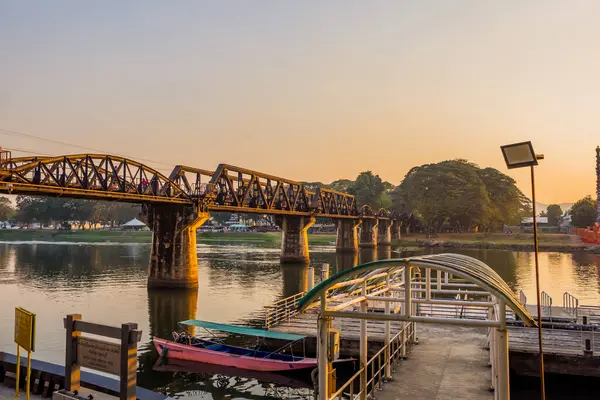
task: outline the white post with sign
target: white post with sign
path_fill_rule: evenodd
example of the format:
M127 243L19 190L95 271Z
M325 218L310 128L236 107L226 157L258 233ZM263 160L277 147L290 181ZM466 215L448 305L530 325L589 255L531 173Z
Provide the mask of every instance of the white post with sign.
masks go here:
M31 354L35 349L35 320L36 315L18 306L15 310L14 340L17 345L16 390L14 397L20 397L19 389L20 381L20 347L24 348L28 353L27 360L26 393L26 399L30 400L30 387L31 365Z

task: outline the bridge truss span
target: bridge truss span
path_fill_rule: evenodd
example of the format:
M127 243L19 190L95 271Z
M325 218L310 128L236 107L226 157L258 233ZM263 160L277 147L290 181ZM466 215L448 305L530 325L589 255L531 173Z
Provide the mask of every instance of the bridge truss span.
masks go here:
M139 162L119 156L100 154L78 154L53 157L40 156L11 158L10 152L2 151L0 159L0 193L111 200L147 204L176 203L199 207L205 211L217 211L307 217L327 217L336 219L387 218L385 210L375 213L367 206L359 207L353 195L322 187L312 191L307 189L303 183L280 177L227 164L221 164L213 171L178 164L168 177L158 171Z
M227 164L221 164L213 171L178 164L168 176L142 163L121 156L101 154L77 154L56 156L12 157L10 151L0 150L0 193L16 195L44 196L128 202L142 204L142 213L153 234L148 286L159 287L197 287L196 230L210 219L212 212L250 213L275 216L274 221L282 231L281 262L309 263L308 232L318 217L333 219L337 225L336 251L358 251L358 232L365 232L360 241L361 246L391 245L391 237L400 238L400 224L394 224L385 209L375 213L368 207L359 207L353 195L321 187L311 191L304 183Z
M145 165L129 159L117 156L96 154L77 154L55 157L32 157L10 158L3 162L0 171L0 192L10 194L42 195L46 196L110 200L141 203L169 203L192 204L193 200L189 195L171 180L159 172Z
M360 217L354 196L344 193L324 188L318 188L316 192L308 190L299 182L255 171L226 164L220 164L214 173L203 196L209 199L209 209L223 211L283 215L316 216L339 218L356 218Z

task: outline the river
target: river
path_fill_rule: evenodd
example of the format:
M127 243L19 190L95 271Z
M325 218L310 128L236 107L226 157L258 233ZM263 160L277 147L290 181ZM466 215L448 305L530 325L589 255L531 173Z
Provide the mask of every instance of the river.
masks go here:
M143 332L140 348L138 382L140 386L162 391L174 396L187 396L205 399L307 398L311 393L311 389L294 387L297 383L268 383L249 377L236 377L229 371L197 371L193 373L155 370L166 367L155 367L158 356L150 346L151 336L169 338L178 321L193 318L226 323L243 323L260 328L262 306L306 289L306 269L298 266L280 266L279 249L274 247L220 243L198 245L199 267L199 287L198 291L148 292L146 282L149 244L108 245L104 244L26 242L22 243L0 243L0 324L5 328L0 331L0 351L15 352L12 333L15 306L20 306L37 313L37 336L35 358L60 364L64 363L64 332L62 318L69 313L81 313L84 320L114 325L135 321ZM579 298L580 304L600 305L600 256L583 253L541 253L540 258L542 288L559 304L565 291ZM533 253L496 250L476 250L462 249L458 252L481 259L496 270L516 291L523 290L531 304L535 302ZM317 268L323 263L330 263L333 272L351 267L357 261L353 255L337 255L333 246L311 246L312 263ZM360 251L359 262L431 252L431 248L399 251ZM515 398L527 398L528 383L514 384Z

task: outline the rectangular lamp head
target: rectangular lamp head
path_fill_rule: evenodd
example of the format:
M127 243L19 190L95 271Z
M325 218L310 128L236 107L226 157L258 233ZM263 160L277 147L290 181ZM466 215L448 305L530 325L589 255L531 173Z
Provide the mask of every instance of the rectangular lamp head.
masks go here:
M501 150L503 154L506 164L509 169L538 165L537 158L532 145L531 141L517 143L501 146Z

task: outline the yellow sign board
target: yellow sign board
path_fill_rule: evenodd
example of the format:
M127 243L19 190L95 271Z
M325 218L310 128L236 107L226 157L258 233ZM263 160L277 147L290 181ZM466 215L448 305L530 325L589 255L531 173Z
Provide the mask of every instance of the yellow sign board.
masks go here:
M16 391L14 397L20 397L19 391L20 375L20 347L24 348L28 352L27 359L27 364L26 395L27 400L30 400L30 384L31 362L31 354L35 349L35 320L36 315L22 308L18 307L15 310L14 336L14 340L17 345L17 360L16 383Z
M28 311L22 308L18 307L15 310L14 342L26 350L31 352L35 351L35 314Z

